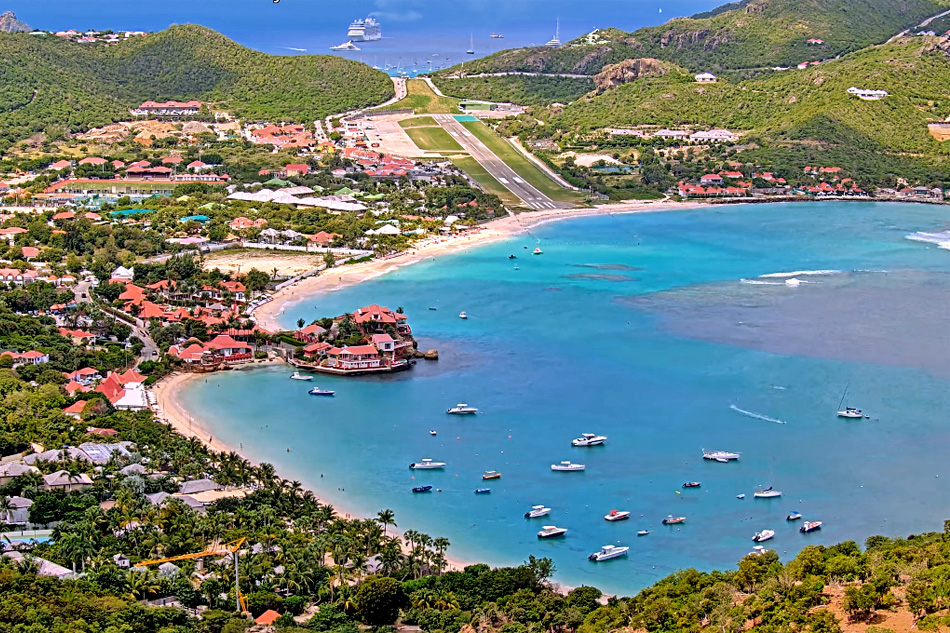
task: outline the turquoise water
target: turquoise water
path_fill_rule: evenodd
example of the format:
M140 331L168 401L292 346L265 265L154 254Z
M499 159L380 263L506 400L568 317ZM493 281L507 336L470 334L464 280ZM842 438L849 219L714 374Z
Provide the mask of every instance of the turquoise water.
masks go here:
M395 510L398 526L449 537L455 558L516 565L530 554L554 558L559 581L628 595L681 567L728 568L751 549L753 533L770 527L778 534L768 545L788 560L804 545L940 529L950 507L948 452L950 252L905 236L950 228L947 208L908 204L832 203L734 206L694 211L587 218L548 224L523 237L411 266L381 278L289 307L283 323L341 313L373 302L405 309L422 348L438 347L442 359L390 377L362 379L318 377L314 383L338 391L334 399L309 397L307 383L291 382L287 368L224 373L193 384L183 395L185 405L249 458L277 463L282 476L299 480L345 507L369 516L386 507ZM595 565L586 556L608 542L632 546L629 558ZM784 517L792 508L825 525L820 532L802 536ZM847 403L870 412L870 421L840 421L834 414L848 384ZM606 447L572 448L569 441L584 431L609 435ZM742 451L737 463L703 462L701 448ZM535 535L543 523L570 528L565 540L539 542ZM449 463L444 472L409 471L407 464L427 457ZM825 270L793 288L771 273ZM549 465L565 459L587 464L585 473L552 473ZM447 416L443 411L461 401L481 408L477 417ZM501 470L490 495L474 495L487 469ZM522 513L539 502L554 508L549 518L528 521ZM773 485L785 494L778 500L753 500L758 485ZM614 508L633 512L630 522L607 523L602 516ZM413 496L410 487L430 483L444 492ZM688 517L679 528L659 525L668 514ZM681 490L683 481L702 481L700 489ZM656 530L645 538L635 536L643 527ZM531 257L537 239L545 254Z

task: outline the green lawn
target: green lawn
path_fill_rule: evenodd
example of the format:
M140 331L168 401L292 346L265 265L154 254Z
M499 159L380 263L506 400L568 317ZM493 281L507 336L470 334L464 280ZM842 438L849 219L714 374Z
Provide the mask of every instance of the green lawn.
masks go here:
M422 79L408 79L407 84L407 97L381 110L403 109L412 108L416 114L427 114L446 113L453 114L458 113L458 100L446 97L438 97Z
M492 176L474 159L470 157L452 158L452 162L474 179L489 193L499 196L506 206L511 207L517 207L523 204L519 198L513 194Z
M454 139L442 128L438 126L431 127L414 127L406 129L405 131L419 149L433 151L463 151L461 145Z
M400 126L405 129L416 127L426 127L437 126L438 124L432 116L420 116L403 120L399 122Z
M494 153L526 181L553 200L578 204L582 203L584 199L583 194L562 187L544 173L532 162L516 149L481 122L465 122L461 123Z

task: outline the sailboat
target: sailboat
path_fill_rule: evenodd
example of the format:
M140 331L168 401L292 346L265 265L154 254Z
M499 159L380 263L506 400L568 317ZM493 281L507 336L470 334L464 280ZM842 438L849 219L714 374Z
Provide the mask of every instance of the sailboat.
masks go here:
M561 42L559 38L559 19L558 17L556 28L556 32L554 38L548 41L545 45L547 47L551 47L556 48L561 46Z
M473 39L473 35L470 35L470 46L468 50L467 49L466 54L470 55L474 55L475 53Z
M837 412L838 417L852 419L857 419L868 418L871 416L864 414L862 410L850 407L840 408L844 403L850 384L848 384L843 393Z

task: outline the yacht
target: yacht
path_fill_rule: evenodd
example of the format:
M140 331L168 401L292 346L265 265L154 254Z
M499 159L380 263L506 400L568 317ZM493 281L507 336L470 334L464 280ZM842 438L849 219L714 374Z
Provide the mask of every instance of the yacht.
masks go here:
M758 543L766 541L772 539L775 535L774 530L769 530L767 529L762 531L755 534L752 539L753 541Z
M336 391L320 389L319 387L315 387L307 392L311 395L320 396L334 396L335 392Z
M586 470L586 466L582 464L576 464L569 461L563 461L558 464L551 464L551 471L563 471L567 472L582 471Z
M850 407L847 407L843 410L839 410L837 413L838 417L852 419L859 419L867 418L871 417L865 414L864 414L862 410Z
M497 471L493 470L485 471L485 472L482 476L482 480L488 480L497 479L501 477L501 473Z
M479 410L464 403L459 403L455 406L447 409L446 414L467 415L476 414Z
M589 433L585 433L581 436L572 440L572 445L576 447L584 447L595 446L604 444L608 437Z
M695 482L686 482L682 484L682 488L696 488L701 487L701 482L697 482L693 481Z
M807 533L821 529L822 523L821 521L805 521L801 526L799 531L803 533Z
M555 36L544 45L547 47L557 48L561 46L561 42L559 38L559 18L557 23Z
M707 451L703 448L703 459L712 460L719 462L727 462L733 460L737 460L741 457L741 453L725 451Z
M348 30L347 36L350 40L360 42L369 41L373 41L381 39L381 26L373 17L355 20L350 26Z
M667 518L663 519L662 524L667 525L671 525L680 524L685 523L686 517L674 517L669 514Z
M470 55L474 55L475 53L473 40L473 36L470 36L470 46L468 50L467 49L466 54Z
M432 490L433 486L429 485L425 485L423 486L413 487L412 490L413 493L422 493L429 492Z
M793 521L798 520L802 518L802 514L796 511L792 511L787 515L786 520L789 521Z
M307 375L303 375L296 371L289 378L293 380L306 381L311 381L313 377Z
M604 519L611 522L619 521L629 519L630 511L619 511L614 509L604 516Z
M429 433L432 436L437 436L437 431L435 430L430 430Z
M743 493L736 495L737 500L738 499L743 499L747 496Z
M534 505L532 509L524 514L524 518L537 518L542 517L547 515L551 512L551 508L540 505Z
M639 530L637 533L638 536L645 536L649 534L650 532L650 530L644 529L643 530Z
M466 313L467 312L463 311L459 313L459 318L464 320L468 318Z
M533 255L539 255L543 254L543 251L539 248L535 248L532 252Z
M774 498L782 496L782 491L775 490L770 486L769 488L762 490L756 490L754 493L754 498Z
M589 557L589 560L596 562L604 561L626 555L629 550L629 547L624 546L604 545L599 552L592 553Z
M479 488L475 490L475 494L487 494L491 492L491 488Z
M415 462L410 464L409 469L442 469L447 465L443 462L436 462L431 459L426 458L419 462Z
M568 531L567 528L562 528L555 526L543 526L542 530L538 532L537 536L541 539L548 538L553 538L563 536Z
M353 41L348 41L344 43L336 46L331 46L329 50L338 51L357 51L362 50L351 42Z

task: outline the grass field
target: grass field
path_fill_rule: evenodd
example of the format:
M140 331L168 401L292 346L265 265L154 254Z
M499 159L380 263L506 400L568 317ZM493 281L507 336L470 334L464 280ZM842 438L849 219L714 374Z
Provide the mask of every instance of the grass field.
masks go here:
M399 121L399 125L404 129L416 127L428 127L437 126L438 124L432 116L421 116Z
M487 192L498 196L507 207L517 207L523 204L519 198L513 194L492 176L474 159L470 157L463 158L452 158L452 163L464 171L481 185Z
M553 200L578 204L583 202L584 198L582 194L562 187L552 180L527 158L493 131L480 122L464 122L461 124L471 132L499 158L524 178L526 181Z
M433 151L451 151L455 150L462 152L463 150L460 144L455 140L442 128L438 126L430 127L415 127L407 128L405 131L419 149Z
M422 79L408 79L407 84L407 97L387 107L379 110L406 109L411 107L416 114L431 114L446 113L453 114L458 113L458 100L446 97L438 97Z

